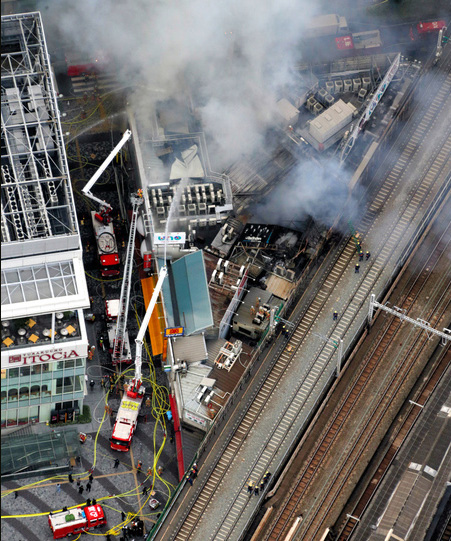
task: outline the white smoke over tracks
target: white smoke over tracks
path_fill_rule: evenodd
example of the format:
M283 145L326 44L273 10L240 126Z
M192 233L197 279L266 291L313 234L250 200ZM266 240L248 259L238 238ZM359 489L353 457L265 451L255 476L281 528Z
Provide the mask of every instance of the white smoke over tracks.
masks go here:
M360 190L356 188L351 195L348 189L350 173L344 169L340 169L339 162L337 158L325 158L320 162L311 160L300 162L291 172L287 178L270 193L266 200L252 209L255 220L267 223L289 226L293 222L301 221L309 216L315 220L328 226L332 225L339 214L345 209L348 219L353 219L364 211L364 202L358 203L361 198Z

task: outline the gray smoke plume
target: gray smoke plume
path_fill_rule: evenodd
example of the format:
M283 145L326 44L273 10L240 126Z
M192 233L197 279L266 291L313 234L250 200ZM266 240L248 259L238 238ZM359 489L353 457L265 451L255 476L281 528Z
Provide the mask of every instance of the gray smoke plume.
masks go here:
M118 68L122 84L135 87L132 106L139 112L140 120L146 116L146 105L163 97L178 99L186 95L200 117L203 128L212 147L209 152L219 155L224 166L237 158L262 148L265 129L274 122L275 103L280 97L280 89L290 81L290 70L299 57L299 41L306 23L315 14L315 2L287 0L260 2L256 0L222 0L211 2L204 0L180 0L175 2L140 0L121 2L110 0L79 0L75 2L64 1L45 14L45 20L51 16L66 40L88 51L106 51Z
M345 168L341 169L337 158L323 158L320 163L316 160L306 160L299 163L290 173L269 195L264 201L255 205L251 210L253 214L253 220L290 227L297 222L301 222L307 217L311 217L316 221L328 226L332 225L337 217L342 211L346 212L347 219L352 220L363 213L365 207L359 186L350 195L348 185L351 174Z

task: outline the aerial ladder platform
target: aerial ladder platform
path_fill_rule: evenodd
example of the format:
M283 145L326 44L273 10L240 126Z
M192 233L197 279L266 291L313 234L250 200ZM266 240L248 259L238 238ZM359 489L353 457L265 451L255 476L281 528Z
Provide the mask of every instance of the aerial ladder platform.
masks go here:
M138 190L132 197L132 216L130 226L129 240L128 240L124 270L119 303L115 337L113 345L112 364L116 365L121 362L124 345L124 338L126 332L131 285L134 257L133 259L137 224L139 210L143 202L143 197L142 190Z

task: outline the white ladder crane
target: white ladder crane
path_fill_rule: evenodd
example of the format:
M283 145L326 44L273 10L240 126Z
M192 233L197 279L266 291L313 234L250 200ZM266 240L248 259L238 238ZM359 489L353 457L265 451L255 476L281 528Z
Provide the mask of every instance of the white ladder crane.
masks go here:
M127 323L133 265L133 258L139 209L143 202L143 197L142 190L138 190L132 197L132 203L133 207L128 244L127 249L120 296L116 328L116 332L113 347L112 363L115 365L121 362L123 352L125 335Z
M107 215L111 212L112 208L110 204L105 201L98 198L91 193L91 189L114 158L130 138L133 132L127 129L124 133L122 138L119 142L114 148L96 172L88 183L82 188L82 192L88 197L99 204L100 204L101 208L101 216Z

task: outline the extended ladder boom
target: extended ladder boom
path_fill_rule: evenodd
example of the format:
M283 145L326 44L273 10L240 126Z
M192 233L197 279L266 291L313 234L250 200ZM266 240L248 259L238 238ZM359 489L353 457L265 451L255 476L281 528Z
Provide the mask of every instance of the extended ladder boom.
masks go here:
M143 202L142 196L142 192L138 191L137 195L133 197L133 211L131 220L129 237L122 283L120 297L117 320L115 340L114 340L112 361L113 365L121 362L123 352L128 313L133 265L133 257L139 208Z
M130 138L132 134L131 130L126 130L121 140L114 148L106 159L96 172L91 179L81 191L88 197L101 205L101 206L111 210L112 206L105 201L98 198L91 193L91 189L114 158Z
M159 277L151 298L144 318L141 324L139 332L135 340L136 346L135 369L135 378L136 382L141 381L142 354L142 350L144 337L152 314L162 287L163 283L168 271L166 266L163 266L160 271Z

